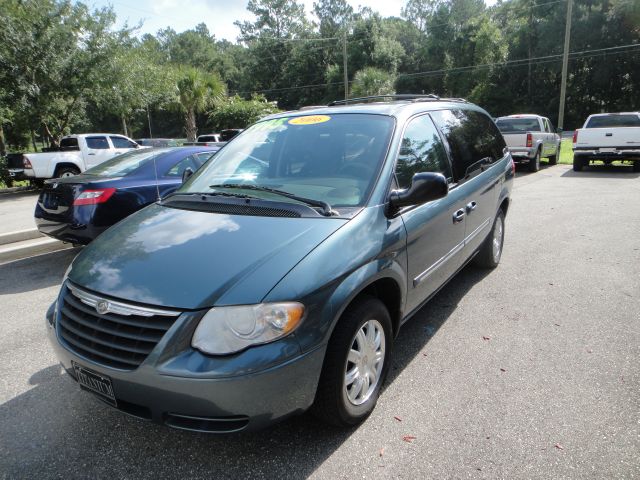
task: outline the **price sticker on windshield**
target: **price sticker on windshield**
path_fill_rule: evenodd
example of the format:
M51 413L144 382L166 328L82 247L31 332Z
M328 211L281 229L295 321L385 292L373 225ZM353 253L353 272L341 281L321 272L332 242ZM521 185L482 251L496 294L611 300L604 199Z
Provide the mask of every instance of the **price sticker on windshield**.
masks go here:
M297 117L288 121L289 124L294 125L310 125L322 123L329 121L332 117L325 115L311 115L307 116Z

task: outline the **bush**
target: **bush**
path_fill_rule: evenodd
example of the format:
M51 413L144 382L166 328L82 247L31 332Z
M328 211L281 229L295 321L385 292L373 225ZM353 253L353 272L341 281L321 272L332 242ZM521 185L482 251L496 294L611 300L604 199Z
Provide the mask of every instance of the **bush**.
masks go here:
M261 118L267 115L279 112L275 102L268 102L264 96L260 95L254 95L250 100L246 100L237 95L215 103L215 107L209 114L209 125L213 130L218 131L230 128L245 128L254 123Z
M13 180L8 171L8 167L6 157L0 157L0 187L5 186L9 188L13 186Z

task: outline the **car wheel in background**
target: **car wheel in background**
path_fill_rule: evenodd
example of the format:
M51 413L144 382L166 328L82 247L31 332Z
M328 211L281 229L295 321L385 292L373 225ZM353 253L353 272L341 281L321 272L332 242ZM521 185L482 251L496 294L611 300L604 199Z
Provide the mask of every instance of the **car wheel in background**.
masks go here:
M63 167L58 170L56 178L62 178L74 176L80 174L80 170L78 168L68 166L70 167Z
M558 146L556 150L556 154L548 157L549 165L556 165L558 161L560 154L560 146Z
M505 227L504 224L505 216L503 210L500 209L494 220L493 227L491 231L481 246L478 253L474 258L474 265L485 268L496 268L500 261L503 248Z
M529 161L529 171L531 172L535 172L539 171L540 167L540 161L541 157L540 150L538 150L534 158Z
M338 322L329 342L312 412L322 420L333 425L345 427L357 424L366 419L376 405L382 384L390 366L393 338L390 315L384 304L376 298L364 297L357 300L347 308Z
M633 163L633 172L640 172L640 160L635 160Z
M573 163L573 170L577 172L582 171L582 170L585 165L585 161L581 158L577 157L574 154Z

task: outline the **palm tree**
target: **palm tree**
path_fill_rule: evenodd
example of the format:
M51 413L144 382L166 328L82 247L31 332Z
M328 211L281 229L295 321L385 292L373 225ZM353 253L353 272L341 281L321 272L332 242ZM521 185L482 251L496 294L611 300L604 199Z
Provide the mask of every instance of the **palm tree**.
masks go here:
M355 75L351 93L353 97L358 97L376 95L395 94L394 85L395 79L394 75L385 71L372 67L367 67L358 71Z
M179 75L177 82L177 87L180 107L184 113L185 127L185 131L188 141L195 141L197 133L196 114L203 111L213 104L214 101L219 100L223 97L226 91L226 86L217 74L211 74L194 68L190 68L182 71Z

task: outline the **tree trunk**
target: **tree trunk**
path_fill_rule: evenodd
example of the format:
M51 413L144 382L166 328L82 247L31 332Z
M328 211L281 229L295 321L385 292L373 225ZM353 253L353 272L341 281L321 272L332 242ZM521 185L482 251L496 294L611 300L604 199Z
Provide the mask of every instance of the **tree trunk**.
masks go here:
M185 113L185 131L187 138L187 142L195 142L197 134L196 117L194 109L190 108Z
M129 135L126 120L124 114L121 114L122 127L123 133L125 136L129 137Z
M3 127L1 123L0 124L0 156L5 156L6 154L6 149L4 133Z
M34 152L37 152L37 147L35 137L35 133L33 129L30 130L32 144L33 146Z

